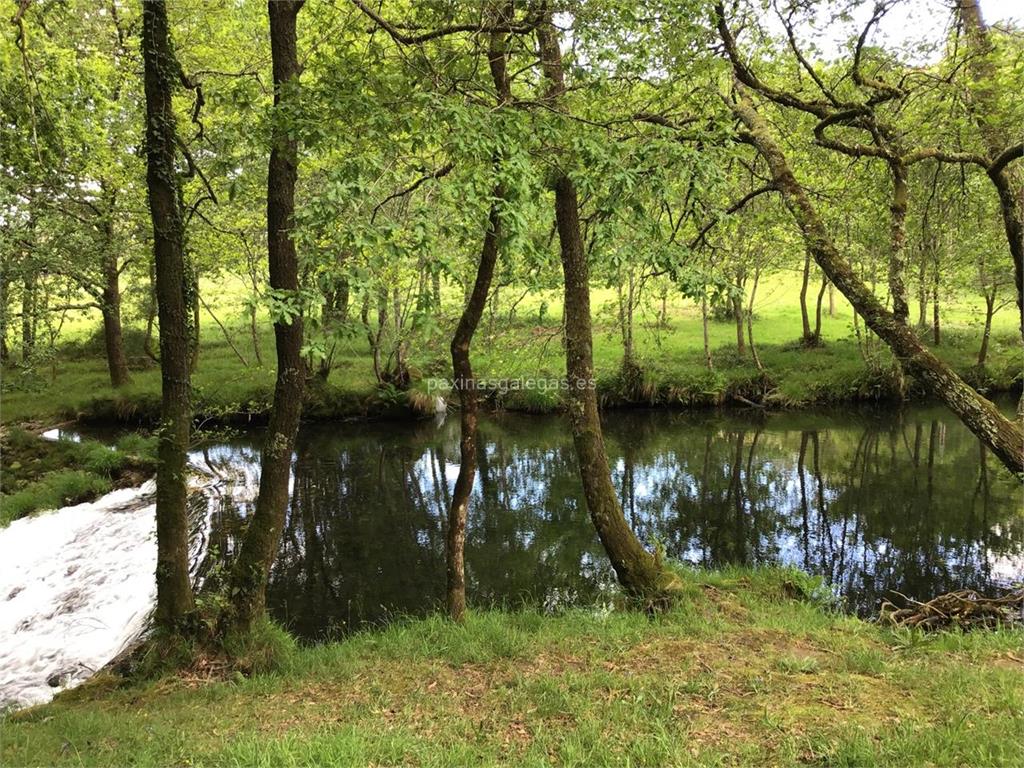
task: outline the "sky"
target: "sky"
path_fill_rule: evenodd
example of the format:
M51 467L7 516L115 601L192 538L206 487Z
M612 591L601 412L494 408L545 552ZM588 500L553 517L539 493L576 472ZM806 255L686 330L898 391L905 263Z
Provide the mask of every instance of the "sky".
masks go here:
M911 50L922 44L933 44L941 39L952 21L951 0L911 0L898 4L884 17L869 40L874 43ZM812 41L826 58L834 58L850 38L858 33L871 14L874 3L870 0L865 0L855 12L853 21L824 23L814 30L805 28L801 30L804 41ZM1024 26L1024 0L981 0L982 15L990 26L1011 21ZM782 26L770 23L773 32L782 32ZM846 5L846 0L834 4L837 9ZM930 54L919 58L932 58Z

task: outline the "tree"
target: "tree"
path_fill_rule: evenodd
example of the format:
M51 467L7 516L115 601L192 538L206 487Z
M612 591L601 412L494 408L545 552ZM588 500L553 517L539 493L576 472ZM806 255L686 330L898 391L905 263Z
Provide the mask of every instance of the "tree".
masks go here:
M231 575L231 627L243 633L265 614L266 588L269 572L275 558L286 515L293 452L301 414L306 372L305 361L302 354L303 332L301 297L299 293L299 261L291 231L294 225L295 197L298 163L298 143L290 126L291 108L298 98L300 67L297 46L297 17L304 0L269 0L268 5L274 88L274 118L267 178L267 229L269 274L275 318L274 328L277 353L277 375L270 421L262 453L260 483L255 509Z
M738 99L731 107L746 129L740 138L750 143L768 163L771 173L819 266L864 319L866 324L888 344L899 361L935 396L943 401L973 433L989 447L1011 471L1024 475L1024 433L1011 421L1005 418L994 405L975 391L923 345L912 331L892 313L888 312L869 289L859 280L838 250L809 197L792 172L786 158L763 118L759 115L741 83L737 83Z
M111 386L122 387L130 378L123 338L121 280L138 254L133 211L142 202L136 128L141 105L139 88L127 72L134 57L129 49L130 25L116 6L101 10L85 2L56 6L20 3L13 21L18 29L16 43L22 66L15 70L25 81L21 89L0 78L0 96L4 113L14 117L0 132L7 173L2 183L13 192L12 206L4 216L20 219L19 207L28 210L32 224L21 239L21 247L35 265L35 274L26 282L24 296L30 309L39 314L39 294L59 281L75 288L66 302L50 308L51 312L67 307L99 310ZM28 348L34 348L34 334L28 333Z
M986 170L999 195L1000 209L1013 263L1022 338L1024 338L1024 186L1019 171L1011 173L1007 167L1010 162L1024 156L1024 145L1011 143L1009 132L998 118L1007 111L1000 108L1001 92L1013 88L1002 88L994 62L995 50L990 33L983 19L977 0L959 0L959 13L967 41L967 70L970 74L968 110L977 127L991 161ZM1024 418L1024 397L1018 412ZM1010 97L1016 101L1020 94L1014 91Z
M476 471L478 401L470 357L470 346L485 307L494 273L501 236L501 206L503 191L500 185L495 188L486 225L481 253L472 290L452 339L450 347L454 382L460 401L460 464L449 510L446 549L447 604L450 617L458 622L463 619L466 605L464 554L467 511ZM504 32L493 31L489 34L488 61L497 96L498 108L506 107L511 101L510 85L508 81ZM494 14L494 27L505 21L501 12ZM501 156L495 156L495 165L500 164Z
M147 184L153 234L161 361L162 400L159 436L156 500L157 536L157 602L155 614L157 626L171 633L181 633L187 615L195 608L189 573L189 530L187 508L187 457L191 420L188 313L184 290L186 285L183 246L183 229L175 164L177 137L172 99L178 64L172 52L165 0L146 0L142 5L143 30L142 45L145 84Z
M627 592L642 599L661 601L673 592L677 582L654 556L645 550L625 520L611 481L598 410L594 381L589 273L579 221L579 202L575 183L564 169L556 168L552 182L555 199L555 216L564 280L566 370L568 381L568 408L580 473L589 513L620 582ZM536 30L541 64L547 81L544 98L553 109L561 109L566 89L562 58L556 29L549 12Z

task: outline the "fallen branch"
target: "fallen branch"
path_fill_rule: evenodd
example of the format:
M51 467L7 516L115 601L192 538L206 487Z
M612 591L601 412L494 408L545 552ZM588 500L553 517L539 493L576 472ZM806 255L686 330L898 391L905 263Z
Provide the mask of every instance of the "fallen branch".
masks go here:
M989 629L1017 624L1024 624L1024 588L996 598L986 597L973 590L962 590L941 595L926 602L919 602L896 592L908 605L902 609L887 599L882 602L879 615L879 623L889 626L915 628L932 631L952 628L965 629L984 628Z

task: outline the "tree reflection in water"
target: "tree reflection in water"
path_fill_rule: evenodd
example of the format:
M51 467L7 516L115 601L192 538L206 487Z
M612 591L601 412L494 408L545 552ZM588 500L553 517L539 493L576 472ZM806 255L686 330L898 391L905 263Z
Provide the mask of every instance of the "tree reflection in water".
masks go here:
M1020 486L977 440L940 408L755 416L713 413L617 412L604 415L613 479L628 521L648 546L662 545L668 556L706 567L739 564L790 564L824 577L851 609L870 614L891 589L916 598L969 586L988 590L1024 576L1024 521ZM335 636L365 624L438 609L444 598L444 523L458 466L458 424L444 423L309 427L300 434L293 466L293 492L280 551L271 575L267 602L272 614L302 638ZM467 524L466 565L470 604L515 606L527 602L553 609L605 599L615 581L584 507L567 423L561 418L505 415L481 421L477 478ZM210 539L224 558L232 555L249 510L227 500L214 523ZM208 448L215 461L258 465L257 438Z

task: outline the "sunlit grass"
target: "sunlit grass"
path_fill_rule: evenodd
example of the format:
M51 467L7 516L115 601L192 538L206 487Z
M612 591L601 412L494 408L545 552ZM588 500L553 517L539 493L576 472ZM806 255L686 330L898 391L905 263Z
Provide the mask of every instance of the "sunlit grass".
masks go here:
M868 398L884 393L877 377L869 374L853 330L853 317L849 305L837 293L834 316L829 316L826 300L822 320L823 347L805 350L797 342L802 332L795 275L781 274L765 280L755 312L755 341L770 384L770 401L785 406ZM709 324L714 370L705 369L700 312L690 301L671 296L665 328L655 323L656 302L638 314L635 345L646 388L658 402L711 405L765 386L749 352L740 359L735 350L735 324L726 320ZM159 368L138 353L133 359L132 384L116 392L110 387L105 363L99 355L74 359L58 349L57 360L28 373L11 366L4 371L0 415L3 422L44 421L85 413L103 420L151 419L159 407ZM258 362L242 308L244 293L234 282L203 287L239 355L228 344L221 329L205 318L199 364L193 376L195 408L205 416L224 414L265 414L271 402L274 374L273 336L267 318L261 318ZM486 312L474 342L474 367L478 377L554 379L564 375L564 359L558 326L562 307L558 291L544 291L521 300L513 318L506 307L492 319ZM361 333L339 343L328 388L317 390L306 416L323 417L355 415L381 409L366 338ZM980 340L980 302L969 297L946 300L942 344L934 350L964 375L972 376ZM595 287L593 301L595 321L594 360L601 393L609 401L618 398L615 379L621 367L622 347L613 310L614 291ZM437 328L429 337L414 339L409 349L414 378L449 376L448 332L458 318L460 297L453 288L446 292ZM1020 375L1024 362L1011 308L996 315L984 385L1005 387ZM512 393L500 400L505 407L544 412L560 406L559 392L530 390ZM67 341L79 344L98 328L98 319L84 314L68 323ZM891 356L876 340L877 355L884 367ZM542 302L546 305L542 323L539 311Z

